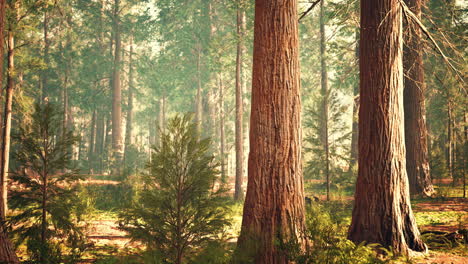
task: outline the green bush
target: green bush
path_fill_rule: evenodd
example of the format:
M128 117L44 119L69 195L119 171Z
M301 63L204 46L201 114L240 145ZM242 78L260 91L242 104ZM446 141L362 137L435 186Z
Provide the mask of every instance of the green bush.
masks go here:
M352 264L389 263L392 253L387 250L380 248L375 244L356 244L346 238L347 232L347 226L344 221L339 219L340 214L332 214L324 209L324 206L317 203L313 203L307 208L306 225L306 236L309 242L309 245L305 252L301 252L296 248L296 254L291 258L299 264ZM387 258L379 258L377 252L383 250L386 254ZM295 247L292 243L289 247Z

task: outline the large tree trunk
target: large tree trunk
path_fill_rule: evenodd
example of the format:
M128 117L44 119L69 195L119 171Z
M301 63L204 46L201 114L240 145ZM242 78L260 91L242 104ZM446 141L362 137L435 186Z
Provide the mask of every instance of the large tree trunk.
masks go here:
M244 198L244 192L242 187L243 179L243 163L244 161L243 144L243 87L242 83L243 73L242 64L244 48L243 36L244 32L243 30L243 26L245 22L245 13L241 5L241 1L239 1L239 5L237 9L237 35L238 39L237 44L236 67L236 92L235 90L236 98L236 108L235 131L235 139L236 161L235 186L234 198L237 202Z
M243 216L241 235L238 242L237 257L248 254L255 259L254 263L288 263L287 253L281 250L282 243L295 241L304 246L304 201L301 156L301 111L299 65L297 0L256 0L255 5L255 24L251 118L249 163L248 168L248 184Z
M360 84L359 139L359 171L356 185L355 202L349 234L349 239L356 242L378 243L385 247L392 247L395 253L408 254L414 251L426 251L426 247L421 239L410 204L408 180L406 172L403 111L402 18L402 13L399 0L361 0Z
M121 110L121 82L120 78L121 60L121 45L119 13L120 11L120 0L114 0L114 35L115 41L114 64L112 83L113 84L112 111L112 140L113 158L117 163L122 157L122 133Z
M1 182L0 191L0 263L15 264L20 262L17 257L12 244L8 238L7 233L5 229L4 224L7 208L7 176L5 168L3 150L2 148L2 162L1 166L3 171L0 176L0 184ZM3 40L4 38L5 18L6 0L0 0L0 40ZM0 41L0 57L0 61L3 61L4 49L4 42ZM0 67L0 88L3 81L3 67ZM8 64L10 69L10 59ZM8 36L10 40L10 31ZM12 43L8 45L13 47ZM10 47L9 50L10 53Z
M404 84L404 111L405 129L406 155L406 165L409 181L411 194L422 194L426 196L431 196L434 192L430 175L429 158L427 144L427 133L425 113L425 95L424 97L425 88L422 47L421 39L422 35L420 28L416 26L407 27L412 29L407 31L405 35L404 62L404 69L405 73ZM421 10L422 0L405 0L406 4L418 18L421 18Z
M329 141L329 97L328 78L328 74L326 60L326 47L325 24L325 12L324 8L325 0L321 0L320 5L320 47L321 69L321 81L322 105L322 112L321 137L323 148L325 156L325 170L327 197L327 201L331 200L330 199L330 164Z
M7 35L8 48L7 71L7 82L5 98L4 113L2 131L1 158L0 170L1 182L1 195L3 204L2 209L2 219L5 219L8 211L8 175L9 163L10 141L12 111L13 96L15 83L14 77L15 73L14 56L15 51L14 42L14 37L13 33L11 29L9 29Z

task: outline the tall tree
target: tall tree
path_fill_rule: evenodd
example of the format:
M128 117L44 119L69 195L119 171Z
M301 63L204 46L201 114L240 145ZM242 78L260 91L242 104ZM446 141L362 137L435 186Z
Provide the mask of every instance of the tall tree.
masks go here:
M124 153L125 157L127 156L129 148L133 143L133 118L134 112L133 114L134 88L134 78L133 55L133 38L131 38L130 49L129 59L129 63L128 68L129 66L128 87L128 100L127 104L128 104L126 125L125 144L125 149Z
M113 158L119 161L122 157L122 139L121 100L122 95L121 92L121 82L120 78L121 64L121 45L120 22L120 0L114 0L113 28L114 42L115 46L114 57L114 63L112 83L112 127L112 142Z
M7 34L7 82L5 92L5 100L3 116L1 148L1 161L0 172L2 184L2 201L3 203L2 218L5 219L8 209L8 171L9 167L10 145L11 124L12 112L13 97L15 82L15 65L14 61L15 51L15 43L14 30L13 28L16 23L16 11L19 7L19 1L13 1L9 7L13 12L12 19L9 23Z
M404 83L404 110L405 132L406 154L406 165L409 181L411 194L422 194L426 196L432 195L434 191L432 184L430 173L428 148L427 147L427 132L425 112L425 86L423 62L423 55L421 39L422 35L421 29L416 25L411 25L409 20L407 30L404 35L405 37L404 58L403 62L405 74ZM405 2L417 18L421 19L421 8L423 0L405 0Z
M420 236L411 207L409 193L408 179L406 174L403 111L403 89L402 12L399 0L361 0L360 72L359 148L359 165L355 196L355 203L352 216L352 221L349 231L349 239L356 242L378 243L386 247L392 247L396 253L408 254L412 251L423 251L427 249Z
M325 0L320 0L320 49L321 71L321 82L322 104L322 112L321 137L324 151L325 155L325 172L327 195L327 201L331 200L330 199L330 168L329 137L329 95L328 78L328 74L326 60L326 46L325 23Z
M236 68L236 76L235 81L236 89L235 93L236 101L235 137L236 163L235 188L234 199L238 201L243 199L244 194L242 186L243 182L243 163L244 159L243 144L243 90L243 73L242 62L244 50L244 36L245 12L242 7L242 1L239 0L237 8L237 22L236 26L237 34Z
M239 238L235 261L242 262L241 257L252 257L256 263L288 263L288 255L280 249L284 243L293 241L303 245L304 223L304 203L301 158L301 135L300 122L301 110L299 64L297 1L279 0L256 0L255 5L254 48L250 139L251 150L249 156L247 193L244 208L241 234Z
M9 240L5 229L4 224L6 214L7 206L7 176L5 168L5 161L2 147L2 165L1 163L2 171L0 178L1 183L0 190L0 263L5 263L12 264L19 263L19 261L14 250L13 246ZM4 39L3 33L5 28L5 20L6 0L0 0L0 40ZM3 61L4 42L0 41L0 57L0 61ZM3 67L0 67L0 87L3 80ZM8 36L10 35L8 32Z

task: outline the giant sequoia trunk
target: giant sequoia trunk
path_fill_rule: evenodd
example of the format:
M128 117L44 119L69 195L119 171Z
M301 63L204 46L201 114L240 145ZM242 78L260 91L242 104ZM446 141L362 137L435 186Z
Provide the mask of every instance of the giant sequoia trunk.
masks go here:
M409 30L405 35L404 62L405 77L404 98L405 141L406 143L406 165L410 186L410 192L413 194L422 194L428 196L432 195L434 191L430 175L429 158L427 143L427 132L425 114L425 98L424 94L425 90L422 47L421 38L422 34L420 28L416 26L408 26ZM408 6L418 18L421 18L421 10L422 0L404 0Z
M243 199L244 193L242 188L243 178L243 163L244 159L243 146L243 103L242 68L243 50L244 52L243 41L243 25L245 21L245 14L240 5L237 10L237 38L238 36L237 44L236 67L236 92L235 90L236 98L236 108L235 131L235 139L236 161L235 186L234 199L238 201Z
M122 158L122 133L121 110L121 82L120 78L121 60L121 45L119 13L120 0L115 0L114 5L114 32L115 44L114 61L114 65L112 83L113 87L112 92L113 92L112 103L112 142L113 158L117 161Z
M349 239L357 243L365 241L369 243L378 243L386 247L392 247L396 253L407 254L413 251L425 251L426 247L421 239L410 204L408 180L406 172L403 112L402 16L399 0L361 0L360 81L359 140L359 171L356 185L355 202L349 234Z
M322 104L322 110L321 139L325 156L325 170L324 172L326 180L327 200L328 202L330 199L330 163L329 140L329 95L328 78L328 74L326 60L326 47L325 24L325 12L324 8L325 0L321 0L320 5L320 48L321 70L321 82Z
M288 263L287 251L282 250L283 243L294 241L304 245L304 203L301 158L301 108L298 51L298 21L296 0L256 0L255 6L254 56L253 63L252 102L251 112L250 149L248 168L248 184L243 216L241 234L239 238L235 261L245 263L244 257L252 257L255 263L273 264L278 263Z

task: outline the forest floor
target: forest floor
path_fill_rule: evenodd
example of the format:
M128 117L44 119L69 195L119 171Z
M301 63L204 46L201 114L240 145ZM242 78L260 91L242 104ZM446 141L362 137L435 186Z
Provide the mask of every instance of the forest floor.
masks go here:
M128 258L124 257L143 249L143 247L140 243L130 241L125 232L119 229L118 218L117 214L112 211L97 211L87 224L87 235L92 245L92 250L86 254L87 261L81 263L127 263ZM464 198L451 198L447 195L455 195L452 190L447 193L443 193L443 196L432 198L417 198L412 200L412 205L420 231L453 232L463 229L468 229L468 199ZM468 249L466 244L460 244L449 241L443 241L439 243L435 242L428 243L430 247L430 251L428 255L423 258L418 258L404 263L431 264L464 264L468 263ZM349 222L352 209L353 196L345 192L332 192L333 203L337 204L345 220ZM306 192L311 196L319 197L320 203L325 203L326 196L322 192L322 183L315 181L310 181L306 183ZM240 205L233 210L233 233L237 233L240 228L242 209ZM103 187L111 185L117 185L117 182L109 180L95 179L88 182L85 184ZM438 187L439 193L445 192L450 188L444 189L445 184ZM114 260L108 262L101 259L111 258ZM231 242L235 242L235 239L231 239ZM97 262L98 258L102 260Z

